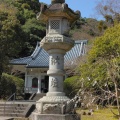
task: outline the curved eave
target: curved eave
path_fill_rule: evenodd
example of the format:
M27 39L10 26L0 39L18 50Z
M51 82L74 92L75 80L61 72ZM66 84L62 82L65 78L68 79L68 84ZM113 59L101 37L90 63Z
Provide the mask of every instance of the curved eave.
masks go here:
M78 14L78 12L79 11L75 12L67 6L69 5L65 3L61 4L62 3L55 3L57 4L53 4L49 5L45 11L48 11L46 10L51 11L55 11L53 12L57 11L66 12L68 11L72 14L78 16L80 15L80 10Z
M38 55L40 51L42 48L39 47L39 43L38 41L35 49L31 56L21 58L15 59L9 61L9 64L14 65L26 65L31 61L35 59Z
M76 39L75 44L81 44L82 43L87 44L88 42L88 40L77 40Z
M52 10L48 9L43 12L39 13L38 17L37 18L41 21L45 23L47 23L48 19L51 17L60 17L67 18L70 22L71 24L75 21L80 18L80 15L75 13L70 9L69 8L67 9L62 10L64 9L58 9Z
M27 64L26 68L49 68L49 66L28 66Z
M25 63L8 63L11 65L28 65Z
M12 65L27 65L28 62L32 60L32 57L30 56L26 57L17 59L10 60L9 63Z

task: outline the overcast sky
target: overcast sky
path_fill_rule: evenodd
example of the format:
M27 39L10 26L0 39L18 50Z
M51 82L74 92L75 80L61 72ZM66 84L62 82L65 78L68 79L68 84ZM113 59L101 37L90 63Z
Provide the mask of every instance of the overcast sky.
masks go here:
M85 18L93 17L91 18L102 19L100 17L96 16L95 11L95 7L98 1L101 1L99 0L66 0L66 2L69 6L69 7L75 11L78 10L81 12L82 17L87 17ZM49 4L51 3L51 0L40 0L40 2L43 2Z

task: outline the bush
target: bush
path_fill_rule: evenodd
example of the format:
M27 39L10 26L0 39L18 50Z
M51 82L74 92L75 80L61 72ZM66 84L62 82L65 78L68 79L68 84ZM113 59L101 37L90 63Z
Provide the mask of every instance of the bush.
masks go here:
M71 97L70 98L74 97L77 92L79 89L79 77L78 76L75 76L65 79L64 84L64 90L67 96Z
M22 89L23 91L24 85L24 80L17 77L14 77L14 76L3 73L2 76L0 83L0 99L6 99L11 95L16 92L17 92L18 95L21 91Z
M30 10L30 6L26 3L23 3L21 7L24 9L26 9Z
M92 36L95 36L95 32L91 29L89 29L87 33Z

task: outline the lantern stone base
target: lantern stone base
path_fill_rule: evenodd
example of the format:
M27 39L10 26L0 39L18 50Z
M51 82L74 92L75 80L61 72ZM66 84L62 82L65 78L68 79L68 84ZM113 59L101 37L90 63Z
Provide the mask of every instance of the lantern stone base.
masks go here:
M36 102L36 108L35 112L32 113L32 120L80 120L80 118L78 114L76 114L76 111L74 107L77 99L76 97L72 99L70 99L66 96L44 96L43 98Z
M32 120L81 120L79 115L77 114L67 114L63 115L59 114L43 114L35 113L35 111L32 115Z

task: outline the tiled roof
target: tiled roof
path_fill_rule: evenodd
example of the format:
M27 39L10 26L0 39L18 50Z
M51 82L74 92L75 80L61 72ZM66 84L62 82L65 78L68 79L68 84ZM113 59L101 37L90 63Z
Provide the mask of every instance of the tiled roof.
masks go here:
M28 69L29 68L33 68L31 67L36 68L42 67L40 68L46 68L47 67L48 69L49 63L49 54L43 49L39 47L40 48L39 51L38 55L27 64Z
M80 41L75 41L75 45L69 52L68 51L64 57L65 61L64 59L65 63L65 67L68 67L69 69L69 66L74 65L75 65L75 66L79 64L79 62L80 58L79 60L80 56L87 54L86 53L86 48L87 40L78 40Z
M10 60L10 62L8 63L15 65L26 65L28 63L32 60L32 57L30 56L26 57L17 59Z
M26 65L27 68L48 68L49 64L49 55L44 49L39 46L39 43L37 43L37 45L32 55L27 57L16 59L11 60L10 63L10 64L15 65ZM74 42L76 43L75 44L73 48L69 51L68 51L64 57L65 65L66 67L73 64L77 64L79 61L79 59L78 59L80 56L85 54L86 52L86 48L87 40L78 40Z

